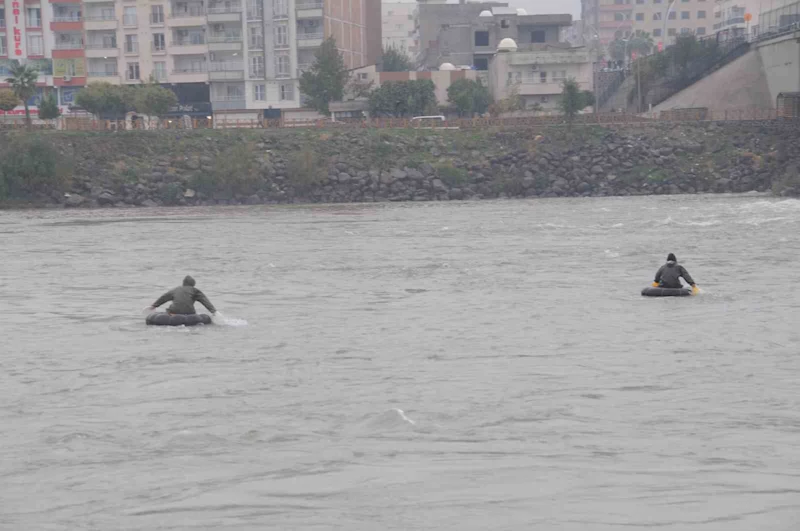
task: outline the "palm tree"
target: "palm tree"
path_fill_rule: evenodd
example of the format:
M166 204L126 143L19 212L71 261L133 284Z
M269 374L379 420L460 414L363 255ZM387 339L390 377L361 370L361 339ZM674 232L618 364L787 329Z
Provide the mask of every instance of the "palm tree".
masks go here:
M15 62L10 69L10 76L7 80L16 96L22 101L25 109L27 126L30 127L31 123L28 101L36 92L36 85L39 73L37 69L33 67Z

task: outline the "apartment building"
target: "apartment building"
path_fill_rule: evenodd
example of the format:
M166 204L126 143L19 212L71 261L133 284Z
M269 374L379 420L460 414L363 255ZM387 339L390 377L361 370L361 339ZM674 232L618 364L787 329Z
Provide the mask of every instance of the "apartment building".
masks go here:
M545 44L569 47L568 43L560 42L561 29L572 25L572 18L570 14L542 15L528 15L524 9L509 8L507 3L488 2L484 3L462 3L458 4L420 3L420 30L421 52L418 60L420 64L433 70L443 63L472 67L478 70L488 70L490 62L500 42L507 37L513 39L520 48L534 48Z
M649 33L657 44L664 46L672 44L677 36L683 34L694 34L700 37L713 34L714 14L714 0L582 0L582 19L587 30L598 36L599 42L603 45L607 45L617 38L624 38L639 30Z
M302 107L298 76L313 63L315 49L329 36L334 36L348 68L356 68L376 61L380 53L380 0L82 0L0 0L0 78L12 60L35 61L44 75L40 78L42 86L58 87L60 104L67 106L74 101L74 94L88 83L95 81L136 84L152 80L176 91L180 104L177 114L207 115L212 111L290 109Z
M384 48L394 48L405 52L411 60L415 60L419 51L419 7L416 1L407 2L382 2L382 43Z
M713 30L722 37L729 38L745 35L757 35L759 30L759 17L761 8L764 4L764 0L715 0L714 7L714 19Z

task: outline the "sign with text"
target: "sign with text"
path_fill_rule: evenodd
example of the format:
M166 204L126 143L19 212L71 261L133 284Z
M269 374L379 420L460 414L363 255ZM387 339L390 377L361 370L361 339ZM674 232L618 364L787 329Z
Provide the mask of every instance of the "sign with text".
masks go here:
M25 39L24 0L5 0L5 5L6 17L10 27L7 37L8 41L8 54L9 58L21 59L26 57L25 50Z
M85 63L83 58L76 58L72 59L53 59L53 76L57 78L72 77L86 77L86 72Z

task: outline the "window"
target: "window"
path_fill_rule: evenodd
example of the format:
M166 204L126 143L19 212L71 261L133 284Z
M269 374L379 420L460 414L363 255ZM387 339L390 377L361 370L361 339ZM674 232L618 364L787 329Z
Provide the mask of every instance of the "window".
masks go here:
M262 56L250 56L250 77L264 77L265 73L265 58Z
M103 64L103 70L100 71L107 76L114 76L118 75L117 72L117 64L113 62L107 62Z
M487 71L488 69L488 58L475 58L474 61L474 66L476 70L483 71Z
M625 17L623 13L616 12L618 13L614 13L614 20L617 21L624 21L625 19Z
M657 12L653 14L653 20L656 21L661 21L662 19L662 14L661 12Z
M28 55L33 56L43 56L43 39L42 35L28 34Z
M247 16L248 20L255 20L263 18L263 5L260 1L248 0L247 5Z
M288 26L285 24L279 24L274 27L274 43L276 47L280 47L284 48L289 46L288 33Z
M153 63L154 67L153 70L153 74L154 78L158 81L164 81L167 79L166 66L165 62L158 61Z
M151 5L151 15L150 20L151 24L164 24L164 10L162 5Z
M672 11L669 13L668 20L676 20L677 18L677 13L676 11Z
M662 34L662 29L660 28L655 28L652 33L654 37L660 37Z
M553 82L562 82L566 80L566 71L557 71L553 73Z
M165 35L162 33L153 33L153 51L165 51Z
M276 73L276 77L288 77L290 74L290 59L288 55L282 54L280 55L276 55L275 59Z
M706 11L702 10L701 10L697 12L697 18L700 19L706 19Z
M265 88L266 88L264 84L255 84L254 87L254 101L266 101L266 92Z
M5 56L7 55L6 40L3 36L1 39L0 37L0 56ZM0 65L0 70L7 69L4 65ZM2 74L2 75L7 76L5 75L10 75L7 71Z
M698 36L706 35L706 28L704 27L698 27L695 32Z
M509 21L506 19L501 19L501 28L506 29L510 27Z
M139 65L138 61L134 63L127 63L127 80L132 81L139 80L140 78Z
M138 53L138 39L137 35L134 34L130 35L125 35L125 53Z
M668 31L668 36L675 36L676 34L676 29L674 28L669 28Z
M294 100L294 83L283 83L279 85L279 98L281 101Z
M531 42L534 43L545 43L546 41L546 32L543 30L536 30L531 32Z
M102 48L113 49L117 49L116 33L106 33L101 36Z
M238 99L243 99L244 97L243 88L238 85L226 85L226 95L229 100Z
M288 16L288 4L287 0L273 0L273 11L275 16L282 18Z
M688 35L692 33L690 28L683 27L680 31L681 35Z
M540 81L542 83L547 83L547 72L545 71L541 71L539 75Z
M636 21L643 21L645 20L645 16L644 13L637 13L635 19L636 17Z
M27 28L42 28L41 13L41 8L27 8Z
M124 7L123 16L123 25L128 26L137 26L137 16L136 7Z
M474 34L474 42L475 46L489 46L489 31L476 31Z
M690 12L688 11L682 11L681 14L681 20L689 20L690 18Z

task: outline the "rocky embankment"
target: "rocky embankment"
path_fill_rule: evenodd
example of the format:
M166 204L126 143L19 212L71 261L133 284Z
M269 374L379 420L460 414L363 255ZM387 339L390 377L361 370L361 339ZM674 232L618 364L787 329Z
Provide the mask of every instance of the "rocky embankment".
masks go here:
M766 125L655 126L632 129L581 128L576 130L442 131L345 130L341 131L232 131L148 132L109 134L48 134L45 138L69 164L70 174L50 190L38 190L31 199L38 204L46 203L68 207L100 207L400 201L435 201L514 197L564 197L776 191L785 195L797 195L797 153L790 147L800 139L796 125L776 124Z

